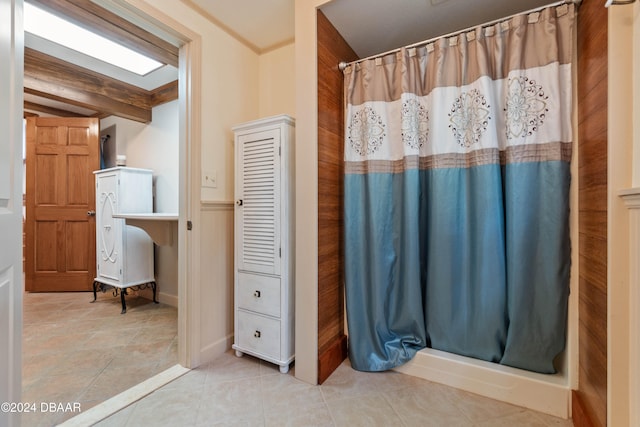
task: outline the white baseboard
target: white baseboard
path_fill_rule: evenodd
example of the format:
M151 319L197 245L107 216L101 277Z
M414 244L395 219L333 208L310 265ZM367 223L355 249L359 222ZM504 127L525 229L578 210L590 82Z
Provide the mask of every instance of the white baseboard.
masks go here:
M230 349L233 343L233 339L234 335L231 334L202 348L200 354L200 363L203 364L210 362Z
M393 370L467 391L494 399L566 419L570 417L571 391L565 378L558 374L554 375L548 375L531 372L431 349L422 349L411 361Z
M169 305L176 308L178 307L178 297L175 295L168 294L161 292L157 292L156 297L157 301L161 303ZM137 295L150 300L153 300L153 292L149 288L144 290L136 291Z

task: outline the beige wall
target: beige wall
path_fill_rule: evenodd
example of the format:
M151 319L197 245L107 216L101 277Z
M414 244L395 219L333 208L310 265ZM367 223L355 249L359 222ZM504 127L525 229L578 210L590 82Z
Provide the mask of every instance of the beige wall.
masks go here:
M296 270L295 278L296 316L295 340L296 364L296 378L315 385L318 379L318 232L317 228L318 220L318 159L317 146L318 142L317 55L316 9L329 0L295 0L295 30L296 134Z
M254 52L182 2L171 0L144 0L149 4L163 12L201 36L201 156L202 170L215 171L217 176L217 188L201 188L201 200L231 201L233 197L233 135L230 129L233 125L259 117L259 56Z
M259 62L259 113L260 117L266 117L281 114L295 115L295 44L292 43L287 45L260 55Z
M142 0L151 6L161 11L199 35L201 39L201 125L201 170L215 172L217 179L217 188L200 187L200 224L194 224L194 230L199 230L199 281L196 293L199 294L199 332L196 338L200 353L191 359L203 363L230 348L233 332L233 211L234 189L234 149L232 127L240 123L262 117L284 113L295 116L295 47L293 43L259 55L183 3L172 0ZM141 0L127 0L135 3Z
M171 21L174 28L187 27L191 38L197 37L200 50L192 55L200 62L200 103L193 106L195 129L200 129L199 135L190 138L195 145L191 147L194 153L200 153L201 170L216 172L217 188L200 188L200 177L193 177L192 190L199 187L202 203L198 211L190 215L193 221L193 234L189 237L193 244L193 257L187 264L193 266L193 271L188 269L193 281L186 291L189 295L181 295L191 306L185 320L194 333L181 339L186 340L187 362L192 367L204 363L230 348L230 337L233 333L231 296L233 291L233 256L232 252L233 220L232 214L233 188L233 142L232 125L259 118L259 56L254 52L182 2L171 0L126 0L134 5L144 3L142 9L159 11L170 19L163 18L163 22Z
M630 366L630 331L637 334L630 322L630 275L629 258L630 240L629 213L623 201L619 196L621 191L632 188L634 175L632 160L639 150L634 149L634 133L638 132L638 115L634 108L633 89L638 75L634 71L634 55L633 36L638 26L637 22L634 29L634 10L636 22L638 19L638 6L613 6L609 8L608 23L609 33L608 96L609 100L608 123L608 242L608 320L607 324L608 348L607 424L613 426L629 426L629 417L632 406L636 406L638 402L629 402L630 381L638 380L629 378Z

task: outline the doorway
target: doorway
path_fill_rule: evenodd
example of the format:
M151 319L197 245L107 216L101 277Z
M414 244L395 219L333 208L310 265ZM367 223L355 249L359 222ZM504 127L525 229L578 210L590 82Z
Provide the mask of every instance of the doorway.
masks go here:
M178 252L178 363L186 367L194 367L198 361L190 347L196 341L192 339L194 322L189 319L198 319L199 306L192 303L195 299L186 297L198 290L191 287L198 283L194 278L195 267L192 254L196 251L197 245L187 232L187 222L199 220L199 187L191 184L200 182L195 178L200 175L199 148L199 141L196 136L200 133L198 120L192 120L192 116L200 113L197 109L200 88L199 67L194 66L194 62L199 65L199 36L178 24L163 13L140 3L140 9L133 6L124 6L120 9L123 15L135 15L136 19L149 20L164 26L181 40L179 76L179 197L179 214L177 238ZM123 316L117 319L127 319ZM88 318L87 323L92 321ZM135 365L134 359L131 364Z

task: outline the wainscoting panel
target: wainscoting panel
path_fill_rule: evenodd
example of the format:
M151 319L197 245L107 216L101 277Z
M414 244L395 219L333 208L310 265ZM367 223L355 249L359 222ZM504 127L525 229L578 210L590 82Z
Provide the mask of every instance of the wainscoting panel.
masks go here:
M234 205L232 201L202 201L201 206L201 234L200 238L201 246L200 254L201 276L202 283L200 301L214 302L214 304L200 307L201 318L200 323L200 363L204 364L231 348L233 337L234 319L233 315L234 247Z

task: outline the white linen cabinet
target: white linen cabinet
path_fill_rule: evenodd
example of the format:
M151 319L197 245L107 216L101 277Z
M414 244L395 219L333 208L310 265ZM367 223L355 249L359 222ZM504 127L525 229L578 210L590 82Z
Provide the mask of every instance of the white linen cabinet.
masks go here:
M117 214L138 213L149 213L153 211L152 170L124 167L115 167L94 172L96 180L96 240L97 276L93 282L94 302L96 298L97 289L104 291L108 288L114 288L116 293L121 293L122 313L126 312L125 296L128 288L142 289L151 287L153 291L153 299L156 303L156 284L154 276L153 242L147 233L139 228L125 224L125 219L113 217Z
M294 119L285 114L241 124L233 128L235 136L235 216L234 333L234 348L238 357L246 353L278 365L282 373L287 373L294 358L294 200Z

